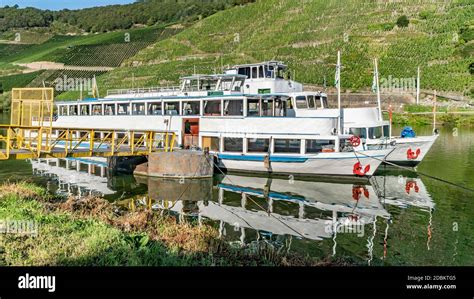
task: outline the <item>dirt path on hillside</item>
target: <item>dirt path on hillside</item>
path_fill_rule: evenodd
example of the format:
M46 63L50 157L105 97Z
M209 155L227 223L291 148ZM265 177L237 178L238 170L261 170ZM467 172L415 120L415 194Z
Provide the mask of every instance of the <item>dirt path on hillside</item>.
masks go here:
M47 61L37 61L39 62L25 63L19 63L16 65L22 66L34 71L41 70L69 70L90 71L109 71L114 69L113 67L95 66L74 66L66 65L62 63L59 63Z

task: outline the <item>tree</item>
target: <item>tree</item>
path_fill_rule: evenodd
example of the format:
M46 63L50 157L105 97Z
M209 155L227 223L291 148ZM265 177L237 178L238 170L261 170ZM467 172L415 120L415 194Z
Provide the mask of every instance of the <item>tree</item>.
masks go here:
M405 15L400 16L397 20L396 23L398 27L407 27L409 23L409 20L407 16Z

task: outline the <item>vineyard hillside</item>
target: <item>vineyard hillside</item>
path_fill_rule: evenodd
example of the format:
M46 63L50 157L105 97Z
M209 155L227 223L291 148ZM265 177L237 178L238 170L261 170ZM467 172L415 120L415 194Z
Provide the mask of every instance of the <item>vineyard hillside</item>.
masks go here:
M123 63L121 67L100 77L99 84L103 89L136 86L147 86L175 82L179 77L193 72L206 73L220 71L225 65L262 61L274 59L286 62L293 71L293 75L298 81L319 85L333 85L336 52L339 48L342 52L342 87L351 91L369 89L372 82L372 58L379 58L379 70L381 78L415 78L418 65L422 73L422 88L438 90L473 96L474 91L472 73L474 69L473 47L474 3L470 0L436 1L417 0L381 1L355 1L264 0L244 6L227 9L202 20L178 34L162 40L144 49ZM408 24L396 23L401 16L407 16Z

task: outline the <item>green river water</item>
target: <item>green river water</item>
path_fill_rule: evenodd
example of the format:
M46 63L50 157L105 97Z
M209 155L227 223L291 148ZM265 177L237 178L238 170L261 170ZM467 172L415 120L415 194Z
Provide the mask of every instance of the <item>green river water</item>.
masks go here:
M0 161L0 182L26 180L40 184L52 192L71 195L97 194L123 207L152 204L158 213L166 211L175 215L179 220L212 225L219 229L221 236L236 247L250 247L260 242L268 242L278 250L295 252L305 255L322 258L334 256L370 265L474 265L474 195L472 191L421 175L428 174L474 190L474 128L448 128L440 126L440 136L425 159L417 168L418 173L383 166L368 184L358 185L337 182L303 181L290 178L280 178L252 177L234 174L216 176L211 180L185 181L140 178L124 175L107 178L101 165L96 164L88 166L89 161L55 160L51 163L31 161ZM427 135L431 133L432 127L414 128L418 135ZM0 123L7 123L7 117L0 115ZM349 226L356 220L359 226ZM339 226L334 224L333 219L338 219ZM399 132L401 128L394 128L393 132Z

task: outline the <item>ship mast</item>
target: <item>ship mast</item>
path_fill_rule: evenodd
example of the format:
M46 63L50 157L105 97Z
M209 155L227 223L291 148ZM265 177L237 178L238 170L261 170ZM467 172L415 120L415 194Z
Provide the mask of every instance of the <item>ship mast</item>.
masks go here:
M340 71L341 67L340 60L340 50L338 50L337 55L336 75L335 81L337 90L338 108L339 112L338 119L337 130L338 134L342 134L342 114L341 103L340 84Z

